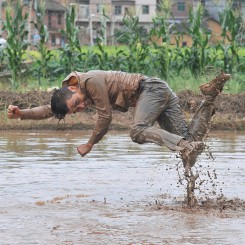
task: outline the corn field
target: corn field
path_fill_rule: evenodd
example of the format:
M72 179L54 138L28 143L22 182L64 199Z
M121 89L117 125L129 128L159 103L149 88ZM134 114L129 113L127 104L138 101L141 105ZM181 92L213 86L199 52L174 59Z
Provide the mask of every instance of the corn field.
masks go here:
M80 29L75 24L76 14L75 7L71 6L66 15L66 29L61 31L66 40L66 45L58 50L49 50L46 44L48 37L47 27L43 24L44 7L41 3L35 7L36 18L37 22L33 23L41 36L40 42L35 45L36 52L27 51L29 45L26 40L28 33L25 28L29 14L23 16L20 1L18 1L16 6L8 9L7 18L3 29L7 34L7 48L0 50L0 58L1 66L6 66L10 73L11 88L28 87L43 88L49 86L57 86L68 73L75 70L83 72L96 69L111 70L119 70L129 72L142 73L149 76L157 76L170 82L174 83L174 89L186 89L186 80L192 80L194 84L189 84L190 88L198 87L201 79L209 74L213 75L218 71L222 70L231 73L236 87L236 92L245 91L245 76L244 18L239 15L228 5L220 14L220 21L222 29L221 40L215 44L210 44L210 33L201 26L204 13L202 6L189 10L189 28L181 32L174 29L167 20L171 14L168 9L162 8L153 20L153 24L150 31L146 32L140 24L137 16L126 15L123 20L123 25L113 38L122 45L108 47L103 45L102 41L98 39L94 46L82 47L79 42ZM180 40L184 34L192 38L192 47L183 47ZM32 64L23 68L23 62L30 60ZM170 45L174 34L176 46Z

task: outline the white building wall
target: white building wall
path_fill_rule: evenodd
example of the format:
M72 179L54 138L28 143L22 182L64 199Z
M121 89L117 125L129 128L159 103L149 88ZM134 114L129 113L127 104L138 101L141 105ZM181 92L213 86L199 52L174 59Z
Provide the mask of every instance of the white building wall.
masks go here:
M139 17L139 22L146 22L150 23L152 22L152 18L155 17L156 13L156 0L135 0L136 15ZM143 14L142 11L142 6L144 5L149 6L149 14Z

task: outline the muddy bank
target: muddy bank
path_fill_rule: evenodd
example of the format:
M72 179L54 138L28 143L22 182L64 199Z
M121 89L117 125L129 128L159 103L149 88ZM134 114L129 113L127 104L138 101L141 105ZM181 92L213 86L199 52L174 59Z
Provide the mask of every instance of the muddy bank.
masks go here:
M92 129L96 118L96 113L93 111L89 111L75 115L67 116L59 125L57 124L58 120L54 119L43 120L33 123L33 121L23 121L9 120L6 118L5 111L8 105L11 104L17 105L21 108L30 108L46 104L49 104L52 92L48 92L32 91L25 93L6 92L2 91L0 94L0 125L2 129L80 129ZM240 94L221 94L217 99L215 103L217 108L216 114L212 122L212 129L219 130L245 130L245 93ZM181 107L185 114L187 121L190 121L193 115L203 99L203 96L199 94L195 94L190 91L185 91L178 93ZM113 120L111 125L111 129L128 129L132 121L132 109L126 113L122 113L115 111L113 113Z

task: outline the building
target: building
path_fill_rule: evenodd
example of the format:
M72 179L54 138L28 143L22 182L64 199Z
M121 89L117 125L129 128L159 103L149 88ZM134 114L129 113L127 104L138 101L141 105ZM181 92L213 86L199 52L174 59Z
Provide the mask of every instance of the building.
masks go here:
M123 19L126 14L130 14L138 16L140 25L144 26L145 30L149 30L152 24L152 18L156 16L156 12L158 8L158 5L162 4L162 0L88 0L61 0L62 4L66 4L67 7L70 4L76 4L78 13L77 21L77 25L84 29L84 34L83 43L93 45L96 38L99 36L103 39L104 44L114 44L114 40L113 37L116 29L121 27ZM205 12L204 26L213 31L212 37L212 41L215 42L220 38L221 28L218 22L219 18L219 12L223 10L227 4L227 0L213 1L215 0L168 0L164 2L169 4L171 14L169 21L173 23L187 23L189 16L189 8L195 8L200 3L204 6L206 13ZM234 0L233 8L240 9L245 12L245 0ZM191 41L182 41L185 44L191 45ZM107 18L102 14L106 14Z
M48 43L47 44L49 48L58 48L65 44L65 41L60 32L61 29L65 30L65 19L67 8L58 2L60 1L50 0L46 0L44 22L48 29L49 35ZM32 44L35 44L40 38L39 34L37 30L36 31L32 22L36 22L35 18L36 14L33 7L34 1L32 0L22 0L22 2L24 6L23 13L28 12L29 14L28 24L27 28L29 33L28 36L28 42ZM6 14L5 7L8 5L4 4L2 6L1 4L2 10L2 20L0 24L2 25L2 23L6 18ZM7 39L6 33L2 32L2 27L1 25L0 27L2 36Z
M102 39L104 44L114 44L114 40L113 38L115 30L120 28L122 24L123 19L127 14L131 14L139 17L139 24L144 26L148 30L153 21L152 20L156 13L156 7L157 1L155 0L100 0L60 0L59 2L67 7L72 4L72 5L76 5L77 13L77 21L76 19L77 26L81 27L84 33L82 43L87 44L93 45L96 39L99 37Z
M77 13L76 25L80 27L81 33L80 38L81 43L85 45L93 45L99 37L105 45L115 44L114 36L115 30L120 29L122 25L123 18L128 14L139 17L139 24L143 26L147 32L151 27L153 22L152 19L156 16L159 4L160 6L163 0L46 0L46 14L44 19L44 23L48 28L49 35L48 46L50 48L57 48L62 47L65 43L65 39L61 36L60 30L65 29L65 19L66 13L70 5L75 5ZM213 0L167 0L163 3L168 3L172 15L169 16L169 22L179 25L184 23L184 26L188 21L189 14L188 14L190 6L191 7L195 8L199 2L203 5L206 11L205 21L209 21L205 24L213 31L213 42L220 34L220 26L218 22L219 12L223 10L227 1L228 0L219 0L218 2ZM34 20L35 22L35 14L32 8L32 5L35 0L22 0L30 14L30 22ZM39 34L34 30L33 25L29 24L28 28L29 32L29 41L34 43ZM233 7L245 13L245 0L234 0ZM191 41L183 40L183 44L191 45ZM4 21L4 10L3 8L2 18Z
M219 21L219 12L222 12L226 7L229 1L225 0L213 1L215 0L201 0L203 1L198 0L194 0L193 4L194 8L200 2L201 2L207 12L208 16L216 20L217 21ZM231 5L232 8L239 11L245 15L245 1L243 0L233 0L232 4Z
M47 26L49 34L49 39L47 45L52 48L57 48L61 47L65 44L65 40L60 31L61 29L65 30L65 19L67 8L60 4L59 2L55 1L46 1L46 14L44 20L44 24Z
M210 42L211 44L215 44L222 39L221 32L222 34L222 29L219 20L219 13L223 11L227 6L227 0L221 0L217 1L211 0L169 0L172 16L170 16L169 22L175 24L175 26L180 32L188 29L189 11L190 7L191 8L195 9L199 3L203 5L205 13L202 22L202 27L211 33ZM244 17L245 14L245 0L234 0L231 6L234 9L239 12L239 10ZM181 41L182 46L192 46L192 40L190 36L183 34ZM175 35L173 35L171 42L174 46L176 44ZM159 3L162 1L160 0L157 2Z

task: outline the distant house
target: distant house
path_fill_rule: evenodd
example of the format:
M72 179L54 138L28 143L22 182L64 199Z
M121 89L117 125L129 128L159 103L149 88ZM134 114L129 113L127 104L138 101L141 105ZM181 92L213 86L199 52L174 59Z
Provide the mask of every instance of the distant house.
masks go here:
M49 34L49 38L47 44L49 48L58 48L64 45L65 43L64 36L63 38L59 30L65 29L65 19L67 8L65 7L57 1L53 0L46 0L46 13L44 19L44 24L47 26ZM34 29L34 25L32 23L31 25L27 25L26 28L28 28L29 36L28 38L31 43L34 44L38 43L40 36L37 30ZM29 21L35 21L35 13L32 5L33 1L23 1L24 7L24 12L22 13L29 12ZM6 4L2 6L2 20L5 21L6 19ZM2 36L7 39L7 33L3 31Z
M220 23L214 19L210 17L204 17L202 23L202 28L207 32L210 34L209 45L216 44L224 37L221 36L222 30ZM176 45L177 43L176 39L178 39L180 43L178 44L183 47L186 46L191 47L193 42L191 36L188 35L187 30L189 29L189 25L188 21L183 21L181 22L176 22L173 26L172 30L176 30L178 33L182 33L182 35L178 37L176 34L173 34L171 39L171 43L172 45Z
M156 11L164 0L76 0L46 0L46 14L43 22L47 26L49 34L49 39L47 44L49 48L58 48L63 46L66 41L59 30L65 30L65 21L66 13L70 5L76 5L76 25L80 27L81 32L80 34L81 44L86 45L93 45L98 38L102 38L104 44L115 44L114 33L121 28L123 19L128 13L139 17L139 25L144 27L145 31L149 31L152 26L152 18L156 16ZM182 31L188 27L188 14L190 6L194 8L200 3L205 7L207 17L203 21L203 26L210 31L211 36L210 43L217 43L221 38L221 27L218 21L219 12L223 10L227 0L221 0L217 1L211 0L178 0L169 2L172 14L169 19L169 23L174 24L177 30ZM37 43L40 37L38 32L35 30L33 25L28 25L29 36L28 40L34 44ZM31 7L30 3L34 3L34 0L22 0L26 6L26 10L31 14L30 21L35 21L35 15L34 11ZM245 0L235 0L231 8L238 9L243 13L245 9ZM192 42L191 37L183 33L180 41L182 46L191 46ZM5 12L3 3L2 19L0 18L0 28L2 23L1 20L5 21ZM175 35L170 43L176 44ZM6 33L3 33L3 37L6 38Z
M224 38L221 36L222 32L222 29L220 23L216 20L210 17L206 17L208 18L204 18L204 24L206 29L209 30L210 30L211 34L210 40L210 44L216 44Z
M65 42L64 38L60 32L60 30L65 29L65 19L67 8L62 5L58 2L53 0L49 1L47 0L46 3L46 13L44 21L44 23L47 27L49 32L49 39L47 45L51 48L57 48L62 47L65 43Z
M95 40L98 38L102 38L104 44L114 44L114 37L115 31L122 27L122 22L125 16L129 14L132 14L139 17L139 24L144 27L145 30L149 30L153 22L152 19L155 15L157 0L60 0L59 2L67 6L72 5L76 5L77 9L77 15L76 24L84 31L84 35L82 39L83 44L87 44L93 45Z

